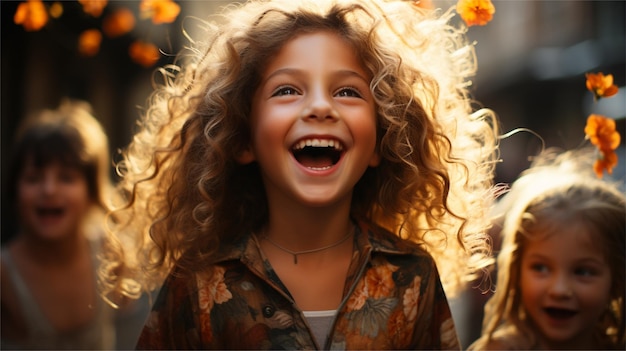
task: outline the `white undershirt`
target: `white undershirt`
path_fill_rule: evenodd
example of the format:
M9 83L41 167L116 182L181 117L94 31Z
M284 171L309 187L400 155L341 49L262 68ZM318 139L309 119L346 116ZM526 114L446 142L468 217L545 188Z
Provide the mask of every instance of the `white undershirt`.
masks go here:
M321 311L303 311L303 313L308 322L309 325L317 342L320 347L324 347L327 338L331 327L331 324L337 311L335 310L323 310Z

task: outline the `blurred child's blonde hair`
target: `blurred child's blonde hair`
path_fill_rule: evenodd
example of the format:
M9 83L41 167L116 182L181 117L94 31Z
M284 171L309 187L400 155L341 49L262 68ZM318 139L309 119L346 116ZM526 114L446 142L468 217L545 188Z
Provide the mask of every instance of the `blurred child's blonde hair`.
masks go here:
M421 243L436 259L447 294L454 295L462 285L490 263L490 247L486 233L489 223L487 216L492 197L493 168L497 155L497 130L493 114L484 108L474 113L468 88L476 67L474 49L467 41L463 24L453 25L453 11L423 10L410 1L356 1L317 0L305 1L280 0L276 1L253 1L227 7L220 25L201 21L205 30L198 41L182 52L177 63L160 69L163 80L153 93L140 123L141 129L125 152L118 168L122 177L120 189L128 201L111 214L112 246L108 257L110 266L104 282L112 289L120 288L127 295L133 282L153 287L174 264L191 273L209 267L220 249L261 228L267 220L267 204L257 165L239 165L236 156L250 144L249 115L252 95L258 85L263 69L285 43L300 34L322 31L336 33L352 48L372 78L370 86L376 101L378 121L378 149L383 158L381 165L367 170L354 190L352 214L356 219L374 222L405 238Z

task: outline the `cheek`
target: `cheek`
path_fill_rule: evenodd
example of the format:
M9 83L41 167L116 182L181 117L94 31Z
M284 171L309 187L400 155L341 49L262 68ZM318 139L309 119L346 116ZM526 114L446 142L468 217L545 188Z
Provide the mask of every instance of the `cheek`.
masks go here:
M380 154L378 150L377 141L377 129L375 120L372 122L368 121L367 123L363 123L361 128L358 129L358 133L363 136L362 138L366 144L367 152L372 155L369 158L368 166L372 167L376 167L380 164L381 158Z
M530 306L534 305L536 300L540 297L543 287L541 281L533 277L532 272L522 270L521 269L520 273L519 285L518 290L521 295L521 299L522 303L526 306Z
M252 142L254 148L262 147L268 143L280 141L282 144L286 131L286 129L293 120L283 108L266 106L268 104L254 104L251 113L250 123Z
M611 300L611 293L610 289L611 287L610 282L605 282L594 287L586 287L582 294L581 298L582 302L588 305L588 307L597 310L600 315L608 308Z
M75 207L79 211L85 211L89 206L97 200L91 198L87 184L82 182L80 182L75 184L71 184L64 187L64 192L68 203Z
M256 109L251 126L251 153L256 161L263 162L274 160L286 148L291 147L285 144L289 133L296 119L297 114L293 111L287 108L281 107L274 107L272 108Z
M355 139L358 139L360 143L362 143L368 147L372 151L376 151L377 129L377 122L375 117L368 111L363 114L371 115L364 118L362 117L363 115L350 119L349 123L351 131Z
M266 161L268 157L271 160L275 158L278 154L278 150L282 149L285 137L285 133L279 124L273 124L266 120L257 123L252 133L252 148L250 152L255 160L262 162Z
M38 188L35 186L30 186L23 183L19 183L16 194L16 198L17 204L20 208L29 206L33 204L37 197L38 192Z

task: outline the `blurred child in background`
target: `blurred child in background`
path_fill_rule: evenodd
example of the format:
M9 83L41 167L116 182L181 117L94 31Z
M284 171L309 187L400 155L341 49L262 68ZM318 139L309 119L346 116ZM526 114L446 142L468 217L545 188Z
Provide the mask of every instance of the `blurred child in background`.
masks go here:
M101 126L92 114L90 106L85 102L64 100L56 110L44 110L26 119L18 130L12 152L12 162L8 171L7 201L3 203L3 216L9 208L15 211L18 223L18 230L14 238L2 247L1 274L2 349L98 349L131 348L138 334L137 326L145 317L147 306L141 311L140 302L128 306L123 310L115 311L103 301L97 286L98 257L103 230L103 219L111 199L110 162L108 140ZM125 324L128 340L116 339L115 320ZM131 329L135 323L134 337Z
M624 297L626 216L625 195L620 185L599 179L594 175L592 166L594 150L580 149L559 153L554 150L546 151L538 157L527 171L523 172L497 207L502 218L502 247L497 259L497 283L494 295L486 304L482 336L470 346L469 350L536 350L577 349L594 350L625 349Z

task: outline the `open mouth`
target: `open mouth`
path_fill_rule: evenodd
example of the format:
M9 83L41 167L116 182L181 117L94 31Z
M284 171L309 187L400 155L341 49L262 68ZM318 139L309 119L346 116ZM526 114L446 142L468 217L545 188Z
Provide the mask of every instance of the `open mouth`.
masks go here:
M342 155L344 148L340 141L333 139L323 139L314 138L310 139L303 139L297 142L292 148L292 152L297 162L306 167L313 170L324 170L329 169L339 161Z
M62 208L48 207L44 208L38 208L36 212L39 217L43 219L51 219L58 218L62 217L64 213L64 209Z
M573 310L559 308L555 308L551 307L549 308L545 308L544 310L551 318L558 319L567 319L573 317L577 312Z

